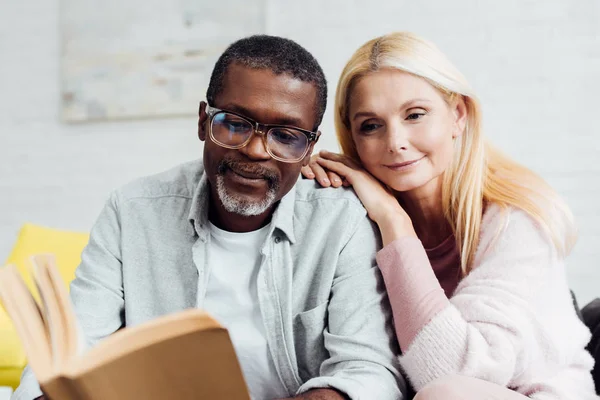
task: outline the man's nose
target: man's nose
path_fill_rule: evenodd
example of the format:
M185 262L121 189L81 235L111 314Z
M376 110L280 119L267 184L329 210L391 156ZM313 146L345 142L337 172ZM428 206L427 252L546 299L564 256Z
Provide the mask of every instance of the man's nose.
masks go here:
M260 160L264 160L272 158L267 151L261 132L255 132L251 139L247 145L240 149L241 152L251 159Z

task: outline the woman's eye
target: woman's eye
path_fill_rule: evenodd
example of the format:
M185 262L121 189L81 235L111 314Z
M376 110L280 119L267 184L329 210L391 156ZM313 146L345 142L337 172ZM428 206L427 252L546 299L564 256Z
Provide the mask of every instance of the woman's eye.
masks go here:
M409 120L417 120L422 118L425 114L426 113L412 113L408 115L406 119Z
M382 126L380 124L372 123L366 123L362 125L361 124L360 130L361 132L366 133L373 131L377 129Z

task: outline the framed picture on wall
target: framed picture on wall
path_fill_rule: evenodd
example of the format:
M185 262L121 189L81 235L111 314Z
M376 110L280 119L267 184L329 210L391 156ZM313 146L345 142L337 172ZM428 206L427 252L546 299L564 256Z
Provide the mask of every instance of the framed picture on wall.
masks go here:
M227 45L241 37L265 32L265 0L250 1L240 0L201 1L195 0L103 0L61 0L61 87L63 119L68 122L81 122L97 120L129 119L196 115L198 102L204 97L212 69L217 58Z

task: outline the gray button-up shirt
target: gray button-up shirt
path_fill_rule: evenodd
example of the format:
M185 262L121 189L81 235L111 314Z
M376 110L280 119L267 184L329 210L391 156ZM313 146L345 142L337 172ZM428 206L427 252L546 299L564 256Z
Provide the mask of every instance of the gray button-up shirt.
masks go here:
M262 261L258 275L259 306L263 317L269 348L281 382L291 396L311 389L332 387L346 393L352 399L401 399L406 388L397 363L398 350L391 321L391 314L383 282L374 257L379 244L379 234L351 189L318 188L313 181L300 180L278 205L272 219L266 241L261 247ZM209 187L201 161L193 161L161 174L140 179L112 193L91 232L90 241L82 254L82 262L71 285L71 297L89 346L125 326L135 325L172 312L202 306L211 269L220 265L208 265L208 227ZM13 398L29 400L42 394L28 367Z

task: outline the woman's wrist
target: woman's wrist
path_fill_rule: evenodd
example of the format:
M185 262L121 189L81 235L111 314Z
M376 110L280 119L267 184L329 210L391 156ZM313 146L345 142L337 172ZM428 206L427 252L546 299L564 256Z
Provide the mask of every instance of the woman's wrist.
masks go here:
M383 246L385 246L398 239L408 237L417 237L412 222L406 213L398 213L398 215L388 215L384 218L376 222L380 230L381 236L382 236Z

